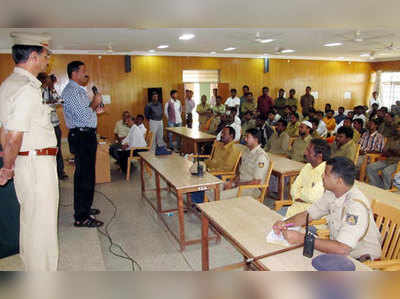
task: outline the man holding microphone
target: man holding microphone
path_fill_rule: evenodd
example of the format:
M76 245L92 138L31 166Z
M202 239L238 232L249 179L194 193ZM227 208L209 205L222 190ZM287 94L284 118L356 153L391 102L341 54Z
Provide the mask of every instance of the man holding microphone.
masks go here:
M73 61L67 65L68 76L70 80L62 92L62 97L64 100L64 114L67 127L70 129L68 139L71 153L75 155L74 192L74 215L75 221L74 226L79 227L99 227L103 225L103 222L97 220L92 216L100 214L100 210L91 208L93 202L95 185L95 169L97 145L96 131L97 125L97 114L102 112L102 97L100 93L95 93L91 100L85 88L89 80L86 65L80 61Z

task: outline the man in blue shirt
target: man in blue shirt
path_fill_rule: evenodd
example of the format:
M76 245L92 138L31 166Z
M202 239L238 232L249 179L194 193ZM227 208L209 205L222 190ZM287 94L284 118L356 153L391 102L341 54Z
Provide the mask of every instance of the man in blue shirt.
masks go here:
M85 88L88 84L89 78L85 64L80 61L73 61L67 65L68 76L70 80L62 92L62 97L64 100L64 114L67 127L70 129L68 139L71 153L75 155L74 192L74 212L75 221L74 225L78 227L99 227L103 225L103 222L97 220L91 215L97 215L101 212L97 209L91 208L93 202L95 183L95 166L97 146L96 132L97 122L97 114L101 109L100 105L102 101L101 94L97 93L90 99Z

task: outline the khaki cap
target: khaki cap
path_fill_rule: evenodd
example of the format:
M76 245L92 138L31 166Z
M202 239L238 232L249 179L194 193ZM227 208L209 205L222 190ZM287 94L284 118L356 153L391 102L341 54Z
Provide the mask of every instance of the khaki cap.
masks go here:
M45 49L49 49L49 41L51 40L51 36L48 34L43 33L41 34L36 33L18 32L14 32L10 33L10 35L14 40L14 44L22 45L41 46L47 48Z

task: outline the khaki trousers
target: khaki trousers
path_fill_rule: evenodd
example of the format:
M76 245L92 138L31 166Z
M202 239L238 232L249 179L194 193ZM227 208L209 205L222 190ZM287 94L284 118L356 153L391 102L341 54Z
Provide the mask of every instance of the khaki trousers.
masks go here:
M56 156L38 156L30 155L28 156L18 156L15 163L15 187L18 199L20 203L20 254L25 266L25 271L57 271L59 253L58 242L58 211L59 195Z

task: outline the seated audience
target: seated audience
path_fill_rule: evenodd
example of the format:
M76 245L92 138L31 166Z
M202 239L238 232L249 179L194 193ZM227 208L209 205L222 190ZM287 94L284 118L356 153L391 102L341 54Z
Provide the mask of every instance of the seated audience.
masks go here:
M304 162L305 160L305 151L312 138L310 134L312 130L312 126L311 122L307 121L304 121L300 124L299 129L299 137L297 137L293 143L288 156L291 159L300 162Z
M355 180L355 168L353 163L348 159L341 157L336 157L327 161L325 171L323 177L323 183L326 190L321 198L314 202L307 210L287 219L283 221L278 221L273 225L273 229L276 234L283 234L283 237L291 244L302 244L304 241L304 233L287 229L288 224L296 226L305 226L307 214L309 221L317 220L324 216L329 219L328 224L330 235L329 240L316 238L314 245L315 249L325 253L344 255L345 256L349 255L354 258L362 260L379 258L381 254L380 233L375 223L369 200L364 195L354 184Z
M299 116L297 113L294 113L290 114L290 121L288 124L286 131L290 138L291 137L295 137L299 136L299 128L300 124L299 120Z
M392 182L392 174L396 171L397 165L400 160L400 125L397 125L395 131L395 135L389 138L387 143L384 147L382 155L387 159L372 163L367 166L367 174L369 181L369 183L383 189L390 189ZM378 173L382 170L382 176Z
M345 108L343 107L339 107L338 109L338 113L334 118L337 126L338 125L346 118L346 115L344 115Z
M208 171L231 171L233 170L238 157L239 151L234 145L235 145L234 141L235 137L235 131L232 127L228 126L222 130L221 138L221 142L216 141L214 153L212 158L204 161Z
M370 120L376 117L377 115L378 110L379 106L377 103L374 103L371 108L371 109L367 111L367 116L369 121Z
M362 135L367 131L364 127L363 120L361 119L356 119L352 122L352 126L354 130L353 139L356 144L358 143Z
M391 137L393 136L394 126L395 128L394 119L395 115L393 113L389 113L389 112L385 114L384 119L384 120L380 125L378 129L378 132L382 134L385 137Z
M320 120L316 118L311 118L310 121L312 125L312 130L311 137L314 138L322 138L322 136L320 136L317 130L318 126L320 122Z
M362 119L365 125L367 122L368 121L366 116L365 115L364 107L362 106L356 106L354 109L354 115L353 120L356 119Z
M331 147L331 157L339 157L337 156L345 157L352 161L355 159L357 151L357 147L353 140L353 129L350 127L346 127L344 126L338 129L335 141L335 142Z
M316 115L316 117L319 121L317 129L317 133L322 137L327 137L328 133L328 131L325 122L323 120L323 112L321 111L317 111L315 115Z
M238 142L240 140L241 134L241 122L240 118L236 115L237 113L237 109L235 108L231 108L230 110L231 114L227 115L221 119L221 122L217 130L218 132L216 139L216 140L221 141L222 129L227 126L230 126L235 129L235 137L234 141Z
M312 139L306 148L304 155L307 163L301 170L291 187L290 193L294 202L287 210L286 216L290 217L296 214L307 210L312 203L321 198L324 192L324 189L322 177L325 170L325 163L330 157L330 148L327 142L321 139Z
M363 163L365 158L365 154L370 153L381 153L383 149L384 145L384 138L377 130L378 126L378 122L376 119L372 119L374 120L369 121L367 127L368 125L368 130L363 134L359 142L360 146L360 155L358 160L357 167L360 167Z
M122 147L121 143L123 139L127 137L129 133L130 128L127 124L128 119L131 117L129 112L128 111L124 111L122 115L122 119L116 122L114 131L115 141L111 146L110 144L109 152L111 156L115 158L117 155L117 151L121 149Z
M147 145L145 139L145 133L146 133L144 125L142 124L143 118L138 116L136 119L128 118L127 123L130 128L129 134L122 142L122 149L117 152L117 156L115 157L122 171L122 172L126 173L127 169L127 161L130 154L130 149L140 147L146 147ZM140 151L147 151L144 149L138 149L134 151L132 155L137 156Z
M400 101L396 101L394 105L391 106L391 114L392 112L395 116L399 116L400 114Z
M261 139L261 147L264 148L269 139L272 135L274 133L274 129L273 127L268 125L268 123L259 116L256 121L256 128L260 131Z
M275 154L280 154L287 155L289 148L289 136L285 131L287 126L287 122L284 120L280 119L277 123L275 130L276 130L267 143L266 151Z
M332 110L328 110L326 113L326 115L323 119L323 120L326 125L327 130L330 132L334 131L336 126L336 122L334 118L333 119L334 111Z
M254 119L251 111L247 110L244 114L241 123L241 133L242 131L241 141L243 144L245 137L245 132L247 132L247 130L252 128L256 128L256 119Z
M268 116L266 121L268 125L272 127L275 126L278 120L282 118L281 117L276 111L273 107L268 113Z
M243 153L239 170L239 175L232 180L227 182L223 185L224 190L221 193L221 199L225 199L236 198L238 191L240 185L254 185L263 184L269 167L270 159L268 154L260 147L260 132L256 129L249 129L246 133L246 149ZM257 187L252 189L244 189L241 196L251 196L254 198L258 198L261 191ZM211 196L215 192L210 192Z

